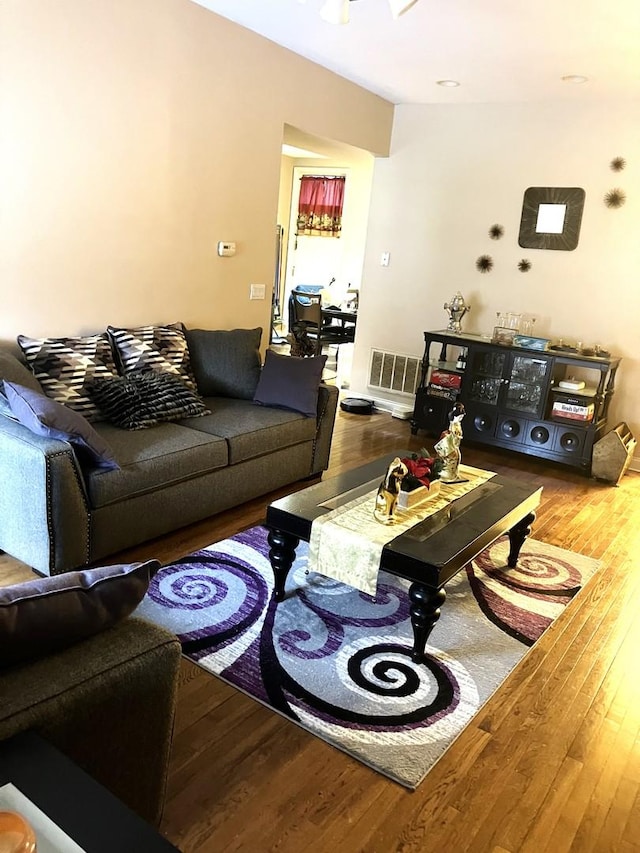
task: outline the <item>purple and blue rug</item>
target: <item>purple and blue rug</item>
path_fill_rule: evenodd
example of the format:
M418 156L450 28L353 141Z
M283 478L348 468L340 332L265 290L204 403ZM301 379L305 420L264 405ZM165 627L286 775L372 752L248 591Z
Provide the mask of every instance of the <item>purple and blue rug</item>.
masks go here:
M410 656L413 638L409 614L408 583L381 571L376 598L307 570L307 543L300 543L296 562L288 575L286 599L276 606L271 598L273 583L265 527L256 527L186 557L159 570L136 614L167 627L180 637L185 655L200 666L321 738L409 788L416 787L457 736L599 566L597 561L530 539L525 542L517 568L507 570L508 538L500 539L447 585L447 600L427 646L425 664L414 664Z

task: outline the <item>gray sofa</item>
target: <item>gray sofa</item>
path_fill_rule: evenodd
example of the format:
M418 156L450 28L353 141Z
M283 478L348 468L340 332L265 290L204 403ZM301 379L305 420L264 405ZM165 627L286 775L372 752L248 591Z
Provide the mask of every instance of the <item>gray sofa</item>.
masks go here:
M298 412L268 405L256 405L248 391L255 380L233 374L252 362L245 351L235 358L233 333L195 331L189 339L195 380L210 414L131 431L105 421L90 424L112 448L119 470L85 469L70 442L33 433L0 408L0 548L43 574L56 574L93 564L121 550L205 518L296 481L319 475L327 468L338 398L338 389L321 383L317 393L316 417L306 417ZM6 345L0 350L0 379L41 388L18 346ZM241 396L232 396L235 383L245 387Z
M27 730L33 730L53 744L140 816L154 825L159 825L163 809L176 707L181 649L178 640L168 631L138 618L130 617L104 631L51 653L4 668L0 668L0 741Z

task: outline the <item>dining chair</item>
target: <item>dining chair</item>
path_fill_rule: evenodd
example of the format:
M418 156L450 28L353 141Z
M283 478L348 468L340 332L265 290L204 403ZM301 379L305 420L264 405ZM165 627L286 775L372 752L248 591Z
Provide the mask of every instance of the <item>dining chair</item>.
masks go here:
M306 334L315 344L315 355L321 354L324 345L338 345L347 342L344 332L341 326L333 324L323 317L321 301L321 295L304 291L293 289L290 295L290 325L292 333L296 324L304 326Z

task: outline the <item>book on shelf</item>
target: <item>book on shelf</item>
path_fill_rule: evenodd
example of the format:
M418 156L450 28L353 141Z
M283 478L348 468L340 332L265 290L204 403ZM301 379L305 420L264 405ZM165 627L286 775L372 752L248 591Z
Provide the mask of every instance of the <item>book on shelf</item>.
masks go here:
M455 389L443 387L429 383L427 387L427 393L431 396L437 397L455 402L458 397L458 391Z
M458 373L450 372L445 370L433 369L429 378L429 386L460 390L462 380L462 376Z
M568 403L560 401L554 401L552 409L552 417L557 417L582 421L590 421L594 418L595 407L593 403L586 405L580 405Z

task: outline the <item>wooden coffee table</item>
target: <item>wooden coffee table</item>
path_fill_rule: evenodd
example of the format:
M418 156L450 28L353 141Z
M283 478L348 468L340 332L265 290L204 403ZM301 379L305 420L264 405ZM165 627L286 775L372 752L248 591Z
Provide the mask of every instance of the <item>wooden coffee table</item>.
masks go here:
M390 541L382 550L381 569L412 582L409 591L411 620L414 636L412 659L421 663L428 638L440 615L440 608L446 599L445 584L480 553L502 535L508 534L510 541L508 567L515 567L521 547L529 533L543 489L500 475L496 476ZM283 601L286 577L295 559L296 549L300 540L310 541L312 521L357 497L377 488L394 455L409 456L410 451L400 451L275 501L267 508L266 525L269 530L270 558L275 580L273 595L276 601Z

